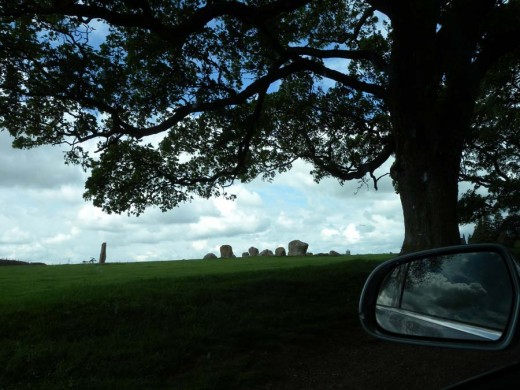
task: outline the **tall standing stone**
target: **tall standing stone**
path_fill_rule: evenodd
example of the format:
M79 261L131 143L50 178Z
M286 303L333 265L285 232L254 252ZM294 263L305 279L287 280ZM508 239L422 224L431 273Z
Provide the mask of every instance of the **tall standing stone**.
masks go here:
M102 243L101 248L101 250L99 258L99 264L104 264L106 260L106 248L107 244L106 243Z
M253 256L258 256L259 254L259 250L255 247L250 247L248 251L250 256L255 257Z

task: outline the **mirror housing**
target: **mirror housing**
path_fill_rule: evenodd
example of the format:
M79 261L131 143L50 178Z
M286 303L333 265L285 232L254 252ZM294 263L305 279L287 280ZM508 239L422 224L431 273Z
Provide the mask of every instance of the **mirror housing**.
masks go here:
M369 276L362 291L359 306L359 315L362 326L370 335L389 341L441 347L487 350L502 350L513 344L516 338L520 305L520 289L519 276L520 264L505 247L495 244L476 244L447 247L413 253L397 257L378 266Z

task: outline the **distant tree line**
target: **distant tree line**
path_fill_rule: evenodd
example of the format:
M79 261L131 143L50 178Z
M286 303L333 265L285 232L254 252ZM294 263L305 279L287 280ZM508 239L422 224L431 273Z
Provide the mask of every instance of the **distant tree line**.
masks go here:
M479 218L476 223L473 235L468 238L468 243L475 243L496 242L511 247L520 247L520 214L511 214L504 217L499 214L494 215L487 215Z

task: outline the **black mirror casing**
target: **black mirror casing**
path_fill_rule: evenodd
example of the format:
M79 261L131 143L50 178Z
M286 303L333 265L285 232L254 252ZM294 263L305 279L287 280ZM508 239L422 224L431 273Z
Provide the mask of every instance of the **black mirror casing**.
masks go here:
M390 341L420 345L466 349L491 350L503 350L516 342L520 308L520 284L517 264L510 253L505 247L495 244L475 244L447 247L418 252L401 256L380 265L370 274L363 288L359 305L359 315L362 326L368 333L378 338ZM481 255L479 254L491 253L499 256L502 260L511 285L512 293L510 310L507 322L498 339L484 341L440 338L396 333L383 328L377 320L376 315L376 307L382 286L389 275L399 267L415 262L428 261L434 258L463 255Z

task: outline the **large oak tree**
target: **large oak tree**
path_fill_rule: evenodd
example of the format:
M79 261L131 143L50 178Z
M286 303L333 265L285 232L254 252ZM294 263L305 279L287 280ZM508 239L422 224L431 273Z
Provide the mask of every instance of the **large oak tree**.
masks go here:
M518 66L520 39L520 2L503 0L372 0L361 1L259 0L234 1L160 0L3 0L0 6L0 127L11 132L16 147L31 147L43 144L70 144L67 161L82 164L92 173L86 184L86 197L108 212L141 212L151 204L167 210L195 195L210 196L221 194L235 180L249 181L260 175L267 179L289 168L298 157L312 163L316 180L329 175L341 180L369 180L377 186L376 169L393 157L395 161L390 173L402 201L405 229L403 252L459 243L457 204L459 179L479 181L480 167L464 169L463 154L478 162L483 152L482 129L496 138L500 133L491 126L476 127L476 102L483 102L500 83L500 78L489 79L497 69ZM97 139L99 153L89 154L84 145ZM158 147L146 140L159 133L164 136ZM508 173L490 158L489 170Z

